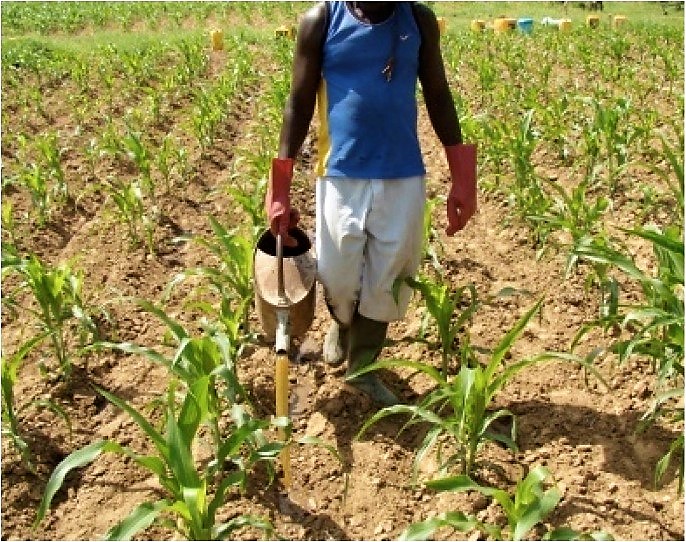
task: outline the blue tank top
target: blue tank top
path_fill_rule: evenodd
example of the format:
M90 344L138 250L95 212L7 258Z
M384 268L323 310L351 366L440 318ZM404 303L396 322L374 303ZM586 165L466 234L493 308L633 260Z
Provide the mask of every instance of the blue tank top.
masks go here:
M397 2L394 12L387 20L377 24L368 24L356 19L344 1L328 2L329 24L323 47L322 80L318 98L318 106L320 126L317 174L321 176L388 179L424 175L425 171L417 133L417 98L418 60L421 37L413 15L410 2ZM394 58L392 74L389 82L382 72L392 54Z

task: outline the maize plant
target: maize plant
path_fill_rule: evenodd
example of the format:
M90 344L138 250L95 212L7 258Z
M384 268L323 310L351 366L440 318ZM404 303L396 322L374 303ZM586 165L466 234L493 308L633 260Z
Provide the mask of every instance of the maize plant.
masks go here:
M438 528L448 527L457 532L466 533L476 530L495 540L522 540L556 508L562 497L561 491L554 485L547 487L545 483L552 476L545 467L538 466L529 472L525 478L519 481L512 496L506 490L479 485L465 475L434 480L426 483L428 488L441 492L451 492L476 491L492 499L502 508L506 519L506 526L485 523L474 516L468 516L461 512L446 512L424 521L411 525L400 535L400 540L428 540ZM543 536L543 540L615 540L612 536L602 531L590 533L581 533L567 527L551 529Z
M54 185L51 190L60 200L65 201L70 198L69 192L61 162L61 151L58 145L57 134L53 132L41 137L37 139L37 147L42 157L48 177L54 181Z
M141 503L125 518L110 529L103 537L107 540L129 540L155 522L178 533L187 540L221 540L229 538L236 530L249 526L263 530L267 538L272 538L274 529L269 520L243 514L221 523L217 523L217 512L224 503L228 491L233 487L243 488L250 473L258 463L273 462L283 447L283 443L267 442L262 432L269 427L270 422L251 418L238 404L232 408L229 433L218 443L213 460L202 466L193 455L193 449L202 425L209 416L211 406L207 392L211 388L208 374L195 380L186 393L180 405L175 404L174 393L169 393L163 421L165 430L162 434L142 414L127 403L104 389L97 389L106 399L129 415L143 431L154 446L154 454L141 453L111 440L97 441L70 454L56 468L49 479L35 519L36 525L45 517L54 496L71 470L82 467L94 461L101 453L113 453L127 456L140 467L156 477L162 489L163 497L157 501Z
M137 246L143 242L148 253L155 254L154 234L158 223L158 209L153 205L146 205L139 181L135 180L127 183L115 184L111 182L105 185L116 205L119 212L119 216L127 227L129 240L133 246Z
M52 215L50 191L47 181L47 175L44 169L37 164L33 164L31 167L22 169L19 182L29 190L30 196L32 201L33 207L37 212L37 222L39 227L44 227Z
M269 521L243 514L223 523L217 523L217 513L224 503L228 491L234 488L243 491L257 463L266 463L271 483L275 473L273 464L288 442L268 440L266 430L280 428L285 430L286 440L290 441L291 425L287 418L276 418L270 421L252 418L243 402L248 398L236 375L236 352L241 349L222 333L215 331L192 338L185 329L161 309L144 300L139 300L139 305L162 320L178 344L176 352L170 359L153 349L129 343L95 343L91 349L110 348L131 354L141 355L167 368L174 377L167 393L163 424L167 431L163 434L135 408L105 389L97 389L100 394L131 417L154 445L155 455L144 455L110 440L98 441L72 453L57 466L48 483L36 517L36 523L44 518L55 494L70 471L84 466L93 461L102 453L115 453L127 456L141 467L157 477L166 496L157 501L142 503L105 535L107 540L127 540L155 522L176 531L189 540L219 540L229 538L234 531L249 526L263 530L268 538L272 536L273 528ZM211 460L201 461L192 454L203 443L203 426L208 426L211 437ZM320 444L337 455L334 449L306 436L298 442L305 444ZM180 405L177 398L184 391Z
M573 342L573 348L591 329L615 326L628 333L628 338L619 337L611 345L609 349L617 355L621 364L633 355L649 359L657 375L655 400L653 405L644 417L644 427L662 414L677 423L683 423L684 298L683 294L684 274L684 247L682 229L673 225L662 230L654 227L625 231L653 243L656 273L644 272L638 267L632 257L605 245L590 243L576 250L579 258L609 266L620 271L639 284L644 298L635 304L623 305L618 302L619 292L615 292L615 300L607 314L583 326ZM683 437L678 437L657 467L656 480L660 479L670 459L674 456L680 456L680 488L683 488L684 465L683 456Z
M217 293L223 307L222 311L226 314L229 307L223 306L227 303L240 310L240 317L244 332L248 334L249 324L249 311L254 294L252 265L253 267L253 244L251 239L241 235L236 230L228 230L213 217L210 217L210 224L215 235L211 240L200 237L193 238L195 241L209 250L220 260L216 267L204 266L188 269L174 277L167 289L167 293L179 283L192 276L198 276L206 278Z
M69 435L72 433L71 420L65 409L55 402L49 399L36 399L22 405L17 404L15 392L15 386L19 376L18 374L25 357L29 353L47 337L47 331L33 337L20 346L15 353L7 358L4 355L0 361L1 367L1 378L0 382L2 394L2 437L8 440L19 454L23 463L31 473L37 474L28 442L23 438L20 423L20 415L31 408L36 408L50 410L65 422Z
M458 336L478 308L478 299L476 289L472 284L457 288L454 292L451 284L441 281L436 283L427 277L421 277L417 279L407 278L405 282L411 287L421 293L428 313L434 320L440 340L441 364L442 373L446 379L450 369L450 362L456 358L459 351L455 344ZM463 298L468 291L470 297L465 309L458 313L458 309L463 303Z
M565 231L569 236L568 244L569 252L564 275L568 275L578 260L572 248L578 246L585 239L591 238L598 239L605 234L602 219L605 212L610 208L611 200L600 195L593 201L588 201L589 183L586 179L581 182L569 192L555 180L547 180L548 184L557 196L553 198L550 205L543 214L533 214L526 217L529 222L539 223L537 229L542 245L540 253L545 251L547 241L551 232Z
M447 458L442 459L441 445L438 449L439 471L445 471L458 463L461 474L471 474L477 463L477 453L486 440L498 441L515 450L516 423L514 414L505 408L494 412L488 410L495 396L516 373L545 358L536 357L513 363L500 369L506 354L525 328L530 319L540 310L542 299L532 306L494 348L486 365L482 365L477 361L470 365L464 364L460 367L459 373L451 378L427 364L404 360L384 360L376 362L350 376L355 377L366 372L382 368L406 367L422 373L429 377L436 387L417 405L399 405L383 408L365 422L358 435L362 435L371 425L388 416L399 414L409 414L412 418L407 422L407 426L426 422L430 427L415 457L415 473L420 462L433 447L439 444L439 439L443 434L449 438L449 450ZM496 433L491 430L491 425L496 419L508 417L513 421L509 435ZM476 355L472 354L471 358L476 360Z
M83 277L81 272L74 273L68 264L63 263L54 267L44 264L35 254L14 264L12 268L23 279L17 290L29 290L39 307L25 306L21 308L33 316L41 328L40 334L50 339L52 350L58 362L61 377L69 378L72 368L68 340L71 322L76 322L79 341L83 345L88 339L97 336L97 327L89 314L89 310L82 298ZM3 259L3 267L7 263Z

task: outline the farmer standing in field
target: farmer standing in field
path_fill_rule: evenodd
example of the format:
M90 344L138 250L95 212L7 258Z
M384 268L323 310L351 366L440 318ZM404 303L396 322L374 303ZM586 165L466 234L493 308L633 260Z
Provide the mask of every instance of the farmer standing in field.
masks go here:
M462 230L476 210L475 146L462 144L461 130L442 61L437 20L430 8L414 2L322 2L311 8L302 19L298 30L293 68L291 92L284 113L278 156L273 161L266 201L266 211L273 234L281 233L287 245L295 243L288 235L288 228L296 226L300 214L289 205L294 160L303 145L317 103L320 126L316 189L316 248L319 280L323 284L327 304L333 320L324 342L323 355L326 362L335 366L347 359L347 376L374 361L382 349L389 322L403 319L411 296L411 289L403 283L397 299L392 295L395 279L414 276L421 262L425 197L425 172L417 131L417 109L416 86L419 79L432 126L445 149L452 182L447 200L448 236ZM372 372L350 379L349 383L384 405L398 404L399 398Z

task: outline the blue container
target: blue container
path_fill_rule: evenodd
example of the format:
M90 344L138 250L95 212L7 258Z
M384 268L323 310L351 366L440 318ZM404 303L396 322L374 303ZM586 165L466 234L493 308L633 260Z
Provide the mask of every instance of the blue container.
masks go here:
M517 20L517 28L522 32L526 34L531 34L533 29L533 18L521 18Z

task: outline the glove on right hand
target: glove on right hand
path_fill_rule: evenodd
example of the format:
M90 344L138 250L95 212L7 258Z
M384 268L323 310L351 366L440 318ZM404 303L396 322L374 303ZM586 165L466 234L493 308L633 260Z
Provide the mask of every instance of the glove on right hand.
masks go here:
M265 201L265 211L268 218L270 230L275 237L280 233L285 246L297 247L297 241L289 235L288 230L297 226L299 219L299 214L297 210L290 207L290 190L293 174L293 159L288 158L284 159L274 158L272 164L270 178Z

